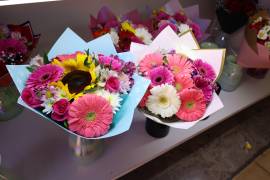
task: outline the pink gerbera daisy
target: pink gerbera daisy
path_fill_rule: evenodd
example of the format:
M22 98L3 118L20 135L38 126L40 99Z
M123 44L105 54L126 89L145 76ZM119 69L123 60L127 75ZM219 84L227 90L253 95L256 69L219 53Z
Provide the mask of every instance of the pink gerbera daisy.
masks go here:
M201 76L194 76L193 79L196 87L202 90L206 101L208 103L212 100L213 94L214 89L210 81L206 79Z
M32 73L30 75L27 81L26 82L26 86L27 88L36 89L42 89L46 87L49 83L58 81L59 80L60 80L63 74L63 68L60 67L55 65L48 64L40 67Z
M208 65L210 64L204 62L200 59L196 59L198 60L195 60L193 64L195 68L201 76L208 79L212 81L216 78L216 75L214 70L211 65Z
M148 75L151 81L152 86L155 86L167 83L168 84L172 84L174 81L174 77L171 71L167 68L163 66L158 66L160 67L153 68L151 71L150 70Z
M171 54L167 56L168 60L168 64L170 68L175 76L181 74L191 74L192 70L193 72L192 63L184 56L182 56L178 54Z
M151 69L155 67L160 66L163 64L163 58L162 54L158 53L147 54L140 62L139 65L139 71L142 73L147 74Z
M188 75L181 75L181 74L175 77L175 86L177 91L180 92L184 90L185 89L194 87L193 79Z
M69 125L69 129L74 132L78 133L80 135L87 137L97 137L106 134L108 131L112 122L113 116L113 111L112 107L108 101L104 98L100 96L93 94L87 94L74 101L70 106L70 107L67 120Z
M181 106L176 114L177 117L184 121L188 121L189 122L197 120L203 116L206 110L206 105L203 93L201 90L195 89L185 89L187 90L183 90L180 94L181 104Z

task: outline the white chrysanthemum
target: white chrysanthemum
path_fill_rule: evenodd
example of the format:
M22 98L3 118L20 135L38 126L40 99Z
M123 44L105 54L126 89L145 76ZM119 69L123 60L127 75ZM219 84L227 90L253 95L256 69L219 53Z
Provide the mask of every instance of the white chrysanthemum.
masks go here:
M101 90L97 91L94 93L104 98L109 101L109 102L111 105L113 109L113 113L115 114L119 109L121 107L121 103L122 99L119 95L118 93L111 93L108 91L104 90Z
M116 71L110 70L107 68L103 68L102 70L102 67L99 71L99 79L98 86L103 87L105 86L106 80L109 78L107 77L115 76L113 77L118 77L118 75Z
M43 65L44 64L44 60L43 57L39 56L41 55L37 55L30 60L30 65L39 66Z
M260 15L258 18L254 20L252 24L255 24L262 21L263 19Z
M183 33L191 29L190 28L187 24L182 23L184 24L180 24L178 27L180 33Z
M116 45L117 46L119 41L119 37L115 29L111 29L110 31L110 35L115 46Z
M165 118L170 117L177 113L180 107L181 103L180 99L175 88L171 85L167 84L161 84L163 85L153 87L150 91L152 93L151 94L148 98L147 103L146 101L146 106L148 109L148 110L157 115L161 115L162 118Z
M258 32L257 37L258 38L262 40L266 40L268 36L267 32L264 30L262 29Z
M55 102L55 100L51 98L52 99L47 99L40 105L43 107L45 108L41 111L44 113L48 114L52 112L52 107Z
M144 44L150 44L152 41L152 36L148 31L146 28L140 27L141 28L137 28L135 31L135 35L142 40Z
M121 73L118 78L120 81L120 92L124 94L128 94L126 93L131 89L130 86L130 77L127 75L123 73Z

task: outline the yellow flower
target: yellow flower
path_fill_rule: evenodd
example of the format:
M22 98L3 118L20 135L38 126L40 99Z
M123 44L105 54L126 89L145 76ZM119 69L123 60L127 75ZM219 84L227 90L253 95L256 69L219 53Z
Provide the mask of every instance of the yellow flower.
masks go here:
M124 21L121 25L123 30L126 31L133 32L131 33L135 34L135 30L132 26L128 21Z
M65 85L61 82L63 81L56 81L58 82L53 82L49 84L63 91L64 92L60 94L62 98L67 98L69 100L73 99L75 96L74 92L73 94L70 93L68 88L68 84Z
M92 60L91 56L87 56L86 54L78 53L76 57L76 59L67 59L63 61L59 61L58 59L54 59L52 62L53 65L57 65L63 68L64 69L64 73L67 74L70 72L75 71L73 70L89 71L89 67L86 66L85 63L86 58L87 58L87 62L86 63L91 64L92 64Z

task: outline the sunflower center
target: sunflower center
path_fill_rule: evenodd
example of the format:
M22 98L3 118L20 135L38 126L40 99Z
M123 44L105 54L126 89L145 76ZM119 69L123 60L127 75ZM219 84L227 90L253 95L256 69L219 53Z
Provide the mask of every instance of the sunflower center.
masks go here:
M160 106L162 106L164 108L168 107L170 104L170 103L167 97L164 96L160 96L159 98L159 102Z
M87 121L91 121L95 120L96 116L96 113L94 112L89 112L88 114L87 112L86 119Z
M92 79L91 76L92 75L88 72L79 70L76 70L71 72L66 75L65 76L62 80L63 84L68 84L68 88L70 92L71 93L78 93L84 90L84 88L90 84Z
M193 109L195 105L194 101L190 101L186 103L186 108L189 109Z

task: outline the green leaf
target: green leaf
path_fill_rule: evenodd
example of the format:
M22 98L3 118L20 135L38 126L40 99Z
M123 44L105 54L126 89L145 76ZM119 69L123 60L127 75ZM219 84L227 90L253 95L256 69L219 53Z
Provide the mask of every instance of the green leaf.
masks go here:
M49 64L50 63L47 53L44 53L43 57L44 61L44 64Z
M68 124L67 121L64 121L63 126L64 124L64 127L68 128Z
M28 71L32 73L35 69L35 67L33 66L28 66L26 67Z

